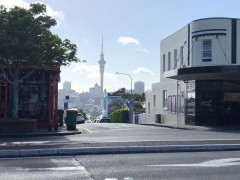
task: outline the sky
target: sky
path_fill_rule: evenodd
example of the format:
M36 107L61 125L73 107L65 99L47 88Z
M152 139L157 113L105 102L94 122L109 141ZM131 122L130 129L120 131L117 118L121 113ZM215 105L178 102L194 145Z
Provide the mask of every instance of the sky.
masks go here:
M160 41L185 26L192 21L197 19L213 17L219 17L240 18L240 0L42 0L38 1L30 0L0 0L0 4L2 4L9 9L15 5L28 8L30 3L39 2L47 5L47 14L51 16L57 20L57 26L51 29L53 33L57 35L62 39L69 39L72 43L76 44L78 49L77 54L77 58L88 61L85 63L73 63L69 66L65 67L61 67L61 81L58 88L62 88L63 81L71 81L72 89L80 93L87 91L97 83L100 85L100 75L98 62L100 58L103 35L103 50L105 61L106 61L104 75L104 88L109 92L115 91L123 87L131 89L131 81L129 76L121 74L114 74L117 72L129 74L132 79L132 87L135 81L143 81L145 84L145 90L151 90L151 85L160 81Z

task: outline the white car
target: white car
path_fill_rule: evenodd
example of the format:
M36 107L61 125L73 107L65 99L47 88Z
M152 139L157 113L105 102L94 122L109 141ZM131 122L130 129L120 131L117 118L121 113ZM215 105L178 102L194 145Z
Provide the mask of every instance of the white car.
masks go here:
M77 124L81 124L85 123L85 120L83 115L81 114L83 113L78 113L77 116Z

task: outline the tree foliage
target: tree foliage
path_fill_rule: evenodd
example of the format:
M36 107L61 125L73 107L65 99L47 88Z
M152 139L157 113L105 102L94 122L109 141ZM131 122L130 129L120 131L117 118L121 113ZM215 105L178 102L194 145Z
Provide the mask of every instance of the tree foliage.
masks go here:
M76 56L77 49L76 45L71 43L68 39L63 40L51 32L50 28L56 25L56 20L51 17L46 15L46 5L37 3L35 4L31 4L29 9L25 9L17 6L8 10L2 4L0 7L0 69L9 83L13 85L14 92L13 93L13 117L18 117L18 90L19 82L25 78L26 78L38 67L68 65L72 62L77 62L81 61ZM22 77L19 74L20 67L25 65L37 67Z
M68 39L62 40L56 35L52 34L50 28L56 25L56 21L49 16L45 15L46 11L46 6L42 4L31 4L29 10L23 8L17 7L8 10L3 6L0 7L0 60L2 67L17 67L23 63L27 63L33 65L43 66L56 65L67 65L72 62L77 62L78 60L76 54L77 49L76 45L71 43Z
M138 102L142 104L142 106L145 102L145 93L141 93L143 94L133 94L133 100L134 102ZM123 94L122 97L123 99L127 99L130 100L131 98L131 94L127 93Z

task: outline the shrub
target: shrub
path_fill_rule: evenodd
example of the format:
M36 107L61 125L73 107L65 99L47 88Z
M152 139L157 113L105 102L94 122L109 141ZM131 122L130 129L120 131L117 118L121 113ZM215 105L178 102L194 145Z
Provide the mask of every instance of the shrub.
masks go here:
M129 121L129 109L119 109L117 110L116 110L109 115L110 121L110 122L115 123L128 123Z

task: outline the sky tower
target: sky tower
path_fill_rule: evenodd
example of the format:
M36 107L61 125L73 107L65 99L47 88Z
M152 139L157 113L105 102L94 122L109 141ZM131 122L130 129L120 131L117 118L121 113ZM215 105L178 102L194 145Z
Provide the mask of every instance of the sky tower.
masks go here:
M106 63L105 59L104 61L103 46L103 34L102 37L102 44L100 58L99 64L100 68L100 82L101 90L101 94L103 94L103 81L104 71L104 67Z

